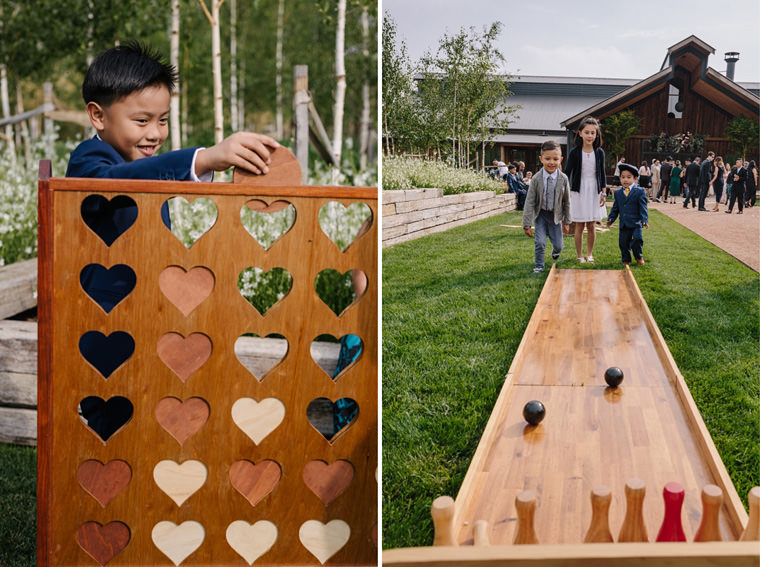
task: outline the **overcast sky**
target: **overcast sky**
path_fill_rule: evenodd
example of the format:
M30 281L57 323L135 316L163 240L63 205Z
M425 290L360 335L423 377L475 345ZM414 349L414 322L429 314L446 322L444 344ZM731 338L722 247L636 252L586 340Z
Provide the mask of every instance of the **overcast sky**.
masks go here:
M405 41L410 59L415 63L425 51L434 52L445 32L451 35L463 28L475 27L479 32L496 20L505 24L497 44L506 59L506 72L518 75L595 77L643 79L659 71L669 47L693 34L715 49L707 64L721 73L725 71L724 52L739 51L740 58L736 65L735 78L736 82L760 82L760 2L756 0L695 0L691 1L639 0L635 3L604 0L389 0L381 0L382 10L390 14L397 26L397 40Z

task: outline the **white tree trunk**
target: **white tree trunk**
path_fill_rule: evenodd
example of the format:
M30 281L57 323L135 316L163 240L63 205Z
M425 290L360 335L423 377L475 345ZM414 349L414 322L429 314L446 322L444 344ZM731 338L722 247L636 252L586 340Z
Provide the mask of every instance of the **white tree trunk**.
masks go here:
M170 125L171 149L176 150L180 149L182 144L181 136L180 105L180 84L179 80L171 97L170 116ZM180 0L172 0L172 12L170 44L170 63L175 69L179 69L179 51L180 17Z
M10 105L8 89L8 83L6 65L4 64L0 64L0 97L2 108L3 117L7 119L10 115ZM12 125L8 124L5 127L4 137L12 162L15 166L16 160L16 148L14 140L14 130Z
M219 16L220 8L225 0L212 0L212 7L210 13L203 0L198 0L211 26L212 36L212 66L213 88L214 101L215 143L219 143L224 139L223 116L223 105L221 61L220 21Z
M246 60L244 56L240 62L238 96L238 124L241 130L246 130L245 113L245 101L244 97L245 81L245 64Z
M278 140L284 138L283 115L283 100L282 77L283 58L282 54L283 42L284 12L284 0L279 0L278 5L277 33L276 46L276 97L275 136Z
M336 59L336 86L334 112L333 143L333 153L337 164L341 164L344 101L346 86L346 78L344 60L345 21L346 7L346 0L338 0L338 6L336 40L335 61ZM333 183L337 185L337 180L339 169L339 165L333 169Z
M239 115L238 110L238 83L237 60L237 0L230 0L230 107L231 129L234 133L240 130L240 126L238 122Z
M29 126L27 120L17 123L17 146L23 146L24 152L25 162L27 166L31 166L31 139ZM16 110L17 114L23 114L25 110L20 82L17 81L16 86Z
M364 171L367 168L369 143L370 119L370 85L365 73L362 89L362 98L363 102L360 126L360 148L359 152L360 170ZM369 24L368 9L365 5L362 10L361 20L363 44L363 55L366 61L369 59L369 49L368 45L369 35Z

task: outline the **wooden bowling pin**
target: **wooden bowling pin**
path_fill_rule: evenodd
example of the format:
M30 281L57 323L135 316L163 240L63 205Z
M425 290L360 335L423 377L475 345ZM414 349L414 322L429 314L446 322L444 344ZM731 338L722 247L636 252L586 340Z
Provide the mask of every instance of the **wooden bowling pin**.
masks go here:
M473 537L475 546L489 546L490 544L488 528L488 522L485 520L479 520L474 523L473 530Z
M515 504L518 524L513 543L516 544L535 544L539 543L536 535L535 526L536 494L530 490L526 490L519 493L515 499Z
M457 545L454 533L453 519L455 510L455 504L454 499L449 496L442 496L435 499L431 507L431 514L434 525L434 537L433 546L455 546Z
M683 528L681 518L685 492L682 486L674 481L666 484L663 490L663 496L665 509L663 521L656 539L657 542L686 542L686 537Z
M749 519L746 527L740 538L741 541L760 541L760 486L752 488L748 494L749 514Z
M626 511L617 542L649 542L643 515L643 505L646 489L644 481L638 478L632 478L627 481L625 486L626 506Z
M609 527L609 510L611 502L611 490L605 486L597 486L592 489L590 495L592 510L592 515L591 522L584 539L584 543L596 543L613 542L614 540Z
M694 542L722 541L722 538L719 525L719 514L723 501L723 494L721 488L715 485L709 484L703 488L701 496L703 507L703 512L700 524L694 538Z

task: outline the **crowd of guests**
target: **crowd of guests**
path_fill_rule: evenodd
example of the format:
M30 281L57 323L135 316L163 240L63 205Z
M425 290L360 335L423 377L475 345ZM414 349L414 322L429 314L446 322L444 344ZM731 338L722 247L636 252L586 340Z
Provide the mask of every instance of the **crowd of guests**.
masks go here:
M708 211L704 204L711 188L715 196L715 206L708 210L718 212L722 203L727 205L725 212L731 214L736 203L738 210L738 214L742 214L744 207L750 207L755 205L758 182L758 170L754 160L746 162L738 158L733 167L726 163L721 156L715 156L713 152L709 152L703 160L699 155L684 162L669 156L663 161L653 160L651 167L644 160L639 168L639 185L646 189L648 197L651 201L674 204L683 199L681 203L684 208L691 206L699 211Z

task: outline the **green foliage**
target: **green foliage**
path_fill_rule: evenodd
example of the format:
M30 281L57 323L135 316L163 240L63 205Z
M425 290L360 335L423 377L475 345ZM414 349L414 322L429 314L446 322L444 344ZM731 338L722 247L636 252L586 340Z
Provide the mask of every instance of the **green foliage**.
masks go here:
M640 118L631 110L625 110L609 117L602 121L603 136L605 143L610 149L610 157L614 156L614 161L617 162L620 156L624 154L626 140L631 136L637 133L640 125Z
M742 159L746 159L751 150L758 149L760 133L760 124L741 115L732 119L727 125L726 130L726 134L731 141L736 150L740 152Z
M518 229L506 229L500 225L521 225L520 212L510 213L383 249L383 431L383 548L430 545L432 541L431 503L437 496L457 494L548 274L533 275L533 242ZM756 315L760 310L760 282L757 273L658 212L652 210L644 248L647 264L633 269L639 287L687 383L725 465L744 503L750 487L760 485L760 351L760 323ZM559 268L618 270L621 264L616 231L597 234L595 264L578 265L566 249L558 263ZM678 241L678 254L673 253L673 243Z
M0 505L0 564L4 567L31 567L35 566L36 542L35 518L36 514L36 452L35 448L6 445L0 444Z
M389 190L419 188L434 188L443 189L444 194L453 194L477 191L494 191L498 193L503 193L507 187L505 183L492 179L483 173L478 171L454 168L439 161L426 160L400 157L384 156L383 161L383 190Z

